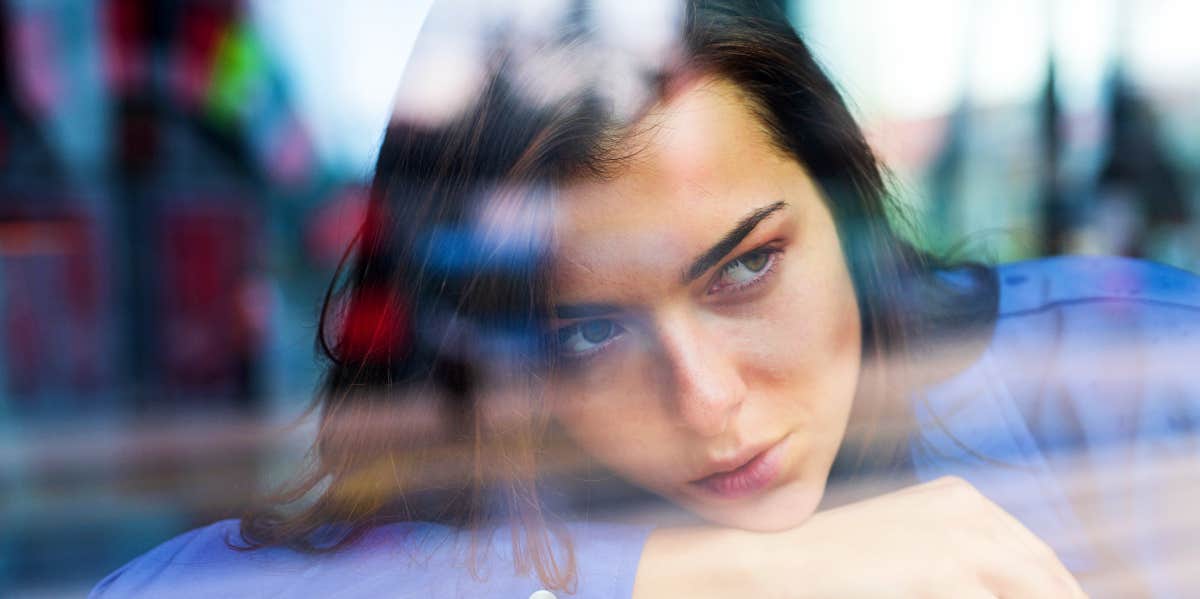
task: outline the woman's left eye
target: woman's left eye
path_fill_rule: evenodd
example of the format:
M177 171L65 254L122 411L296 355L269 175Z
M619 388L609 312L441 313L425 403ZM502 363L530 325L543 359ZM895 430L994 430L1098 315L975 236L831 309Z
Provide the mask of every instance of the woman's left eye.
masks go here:
M763 280L769 275L778 259L779 250L771 248L759 248L743 255L725 265L718 274L716 279L709 289L709 293L714 293L744 289L754 285Z
M611 319L596 319L574 324L560 328L557 332L557 341L558 353L564 357L573 358L585 357L600 351L623 333L625 329Z

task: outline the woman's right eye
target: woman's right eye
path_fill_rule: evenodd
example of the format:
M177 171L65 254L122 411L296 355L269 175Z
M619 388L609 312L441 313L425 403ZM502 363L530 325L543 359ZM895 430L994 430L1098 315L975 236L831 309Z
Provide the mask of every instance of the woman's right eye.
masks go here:
M558 353L564 357L571 358L581 358L596 354L604 349L625 331L621 326L611 319L595 319L566 326L558 329L556 336Z

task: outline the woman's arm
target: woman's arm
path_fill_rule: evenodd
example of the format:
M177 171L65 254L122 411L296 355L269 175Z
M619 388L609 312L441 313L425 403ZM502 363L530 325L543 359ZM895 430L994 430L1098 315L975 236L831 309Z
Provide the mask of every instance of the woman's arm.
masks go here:
M956 478L944 478L817 514L798 528L778 533L761 533L701 527L657 530L649 537L639 565L633 595L637 599L683 596L701 598L757 596L784 597L941 597L1083 597L1083 591L1047 545L966 482Z
M1078 585L1046 545L963 480L946 478L820 513L795 529L773 534L712 527L664 528L651 532L643 545L643 528L581 524L573 527L579 576L576 597L657 599L663 597L813 597L942 596L1083 597ZM236 530L236 521L226 521L178 537L126 566L96 587L92 597L141 596L203 597L229 595L372 596L397 592L433 597L528 596L542 587L533 573L514 573L510 544L502 534L494 534L479 571L472 574L463 550L470 538L445 527L418 523L381 527L348 549L331 554L309 555L278 549L240 552L229 549L224 540Z

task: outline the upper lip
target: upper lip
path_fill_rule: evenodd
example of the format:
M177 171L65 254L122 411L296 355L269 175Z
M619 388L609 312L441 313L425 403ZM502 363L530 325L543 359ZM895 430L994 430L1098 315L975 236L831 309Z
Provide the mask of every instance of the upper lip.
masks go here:
M718 457L711 458L707 463L702 474L690 482L698 482L715 475L727 473L739 469L780 441L778 439L770 442L747 446L730 454L724 454Z

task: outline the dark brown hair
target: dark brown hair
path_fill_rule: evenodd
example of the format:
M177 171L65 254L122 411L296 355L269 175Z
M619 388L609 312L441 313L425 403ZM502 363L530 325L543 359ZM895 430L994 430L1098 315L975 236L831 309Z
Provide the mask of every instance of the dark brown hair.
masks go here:
M518 568L532 568L550 588L570 588L574 570L569 540L559 534L537 498L537 455L546 421L535 386L540 369L553 366L538 326L546 310L548 244L538 234L498 236L479 220L481 211L537 209L543 191L571 178L607 175L622 161L623 122L601 89L586 85L550 102L530 101L517 74L520 60L501 35L477 100L454 119L435 124L397 119L389 126L377 161L367 218L349 254L344 276L335 278L325 299L318 344L328 364L317 400L321 423L314 448L312 470L271 501L271 507L242 520L242 535L251 547L285 545L314 552L341 547L379 523L422 519L473 528L495 521L513 525ZM803 165L822 191L837 224L862 314L864 360L905 351L939 334L990 323L995 309L995 285L982 269L966 269L973 283L953 285L929 274L946 267L898 235L883 170L837 90L773 2L749 0L689 0L677 54L666 63L642 73L655 101L686 77L711 76L730 81L745 94L776 144ZM497 375L515 392L502 399L522 417L495 426L484 414ZM578 48L589 40L586 10L580 10L563 27L557 48ZM896 391L882 368L865 389ZM435 431L417 424L430 414L451 425ZM865 410L856 399L856 414L879 410Z

